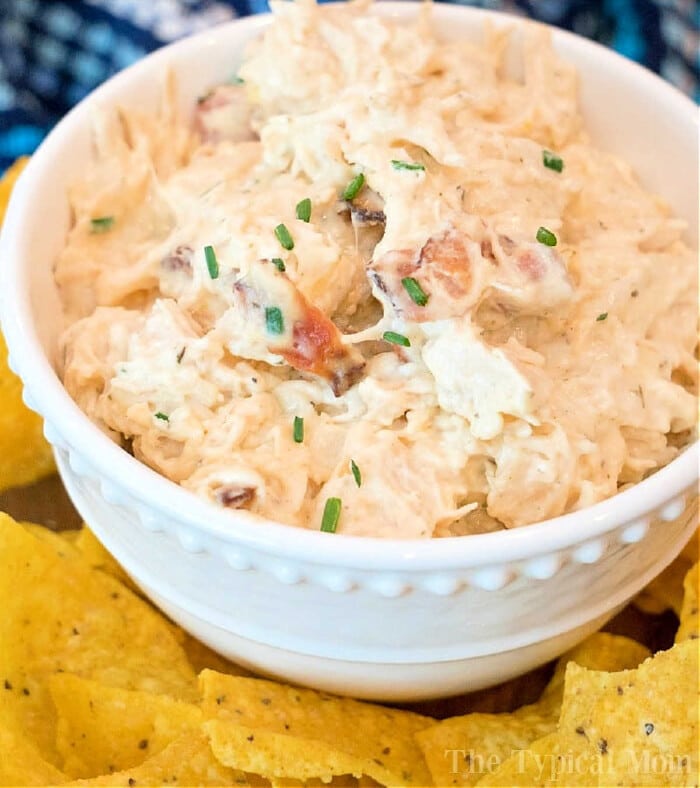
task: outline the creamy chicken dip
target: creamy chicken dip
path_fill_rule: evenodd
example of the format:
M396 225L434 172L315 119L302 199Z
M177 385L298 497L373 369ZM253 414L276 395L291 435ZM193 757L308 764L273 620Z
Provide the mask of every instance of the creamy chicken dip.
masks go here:
M102 112L96 116L96 162L70 193L74 222L55 269L69 325L62 339L64 385L89 417L139 459L176 483L219 505L302 527L365 536L407 538L459 535L521 526L594 504L669 462L689 440L696 421L696 255L680 239L685 225L640 185L628 165L591 144L578 109L576 70L553 51L546 30L526 24L519 47L522 74L510 77L505 65L512 31L487 27L480 44L440 41L431 28L429 6L417 21L402 24L373 16L366 2L321 9L308 2L276 2L273 24L252 44L234 78L209 90L187 113L178 111L177 85L170 82L160 112Z

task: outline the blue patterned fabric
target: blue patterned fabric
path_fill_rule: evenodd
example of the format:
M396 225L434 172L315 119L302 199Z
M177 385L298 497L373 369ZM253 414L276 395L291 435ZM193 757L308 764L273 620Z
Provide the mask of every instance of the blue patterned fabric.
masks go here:
M267 0L14 0L0 3L0 173L19 155L31 153L54 123L105 78L165 43L239 16L267 11ZM594 38L652 69L700 102L700 4L695 0L475 0L466 4L505 10L531 16Z

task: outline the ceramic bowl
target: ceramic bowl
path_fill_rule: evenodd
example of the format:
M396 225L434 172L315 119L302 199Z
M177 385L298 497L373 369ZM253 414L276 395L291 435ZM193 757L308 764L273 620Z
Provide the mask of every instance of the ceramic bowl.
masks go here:
M53 368L62 315L51 269L70 225L66 188L91 161L91 109L95 102L143 107L155 105L165 67L176 71L184 104L190 105L206 88L227 78L238 63L243 45L270 22L263 16L234 22L162 49L109 80L66 116L43 143L21 177L6 218L1 251L2 321L14 370L24 379L26 403L44 417L46 436L54 446L61 475L79 512L142 588L172 618L215 649L255 669L291 681L366 698L413 700L471 690L508 679L552 658L602 625L675 557L696 525L697 444L641 484L590 508L517 530L430 541L385 541L312 532L217 508L153 472L115 445L73 404ZM555 29L554 44L580 71L582 109L594 141L631 162L647 187L661 194L689 224L689 240L697 238L697 114L691 102L652 74L593 43ZM487 18L497 25L518 23L512 18L480 10L437 4L432 11L439 30L444 36L478 38ZM401 19L415 16L419 4L395 2L377 6L372 12Z

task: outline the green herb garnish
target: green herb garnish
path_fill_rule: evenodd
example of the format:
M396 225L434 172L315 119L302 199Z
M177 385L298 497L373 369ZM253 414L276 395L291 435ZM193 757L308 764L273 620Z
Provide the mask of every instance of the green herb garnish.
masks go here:
M601 322L606 320L608 316L608 315L609 314L606 312L599 314L596 319L596 322Z
M425 306L429 299L429 295L424 292L419 282L414 277L406 277L401 280L402 284L409 295L413 302L420 306Z
M294 249L294 241L289 231L284 224L280 224L275 228L274 232L279 242L284 249L290 251Z
M361 487L362 479L361 472L355 461L351 459L350 464L351 471L354 478L356 484L358 488Z
M386 331L383 335L383 339L388 342L398 345L406 347L410 347L411 345L410 340L405 336L395 332L390 331Z
M342 503L341 498L331 497L326 501L322 517L321 530L323 532L335 533L336 531L341 511Z
M344 200L349 201L353 200L357 195L364 185L365 181L365 177L363 173L361 173L356 176L348 183L343 192L342 197Z
M114 216L103 216L90 219L91 225L91 233L96 234L107 232L113 225L115 221Z
M295 443L302 443L304 439L304 420L302 417L294 416L293 433L293 438Z
M266 326L268 333L278 335L282 334L284 331L284 319L281 309L277 307L266 307L265 314Z
M169 416L159 411L154 414L155 418L166 422L169 422Z
M551 231L546 228L542 226L538 228L536 235L536 240L541 243L549 247L553 247L557 245L557 239L555 235Z
M545 167L555 171L561 173L564 167L564 163L562 158L556 154L546 149L545 148L542 152L543 163Z
M245 83L245 80L236 74L234 74L229 80L229 84L234 85L241 85Z
M286 272L286 267L284 261L280 258L272 258L271 263L276 267L279 272Z
M219 266L216 254L212 246L210 245L204 247L204 251L207 268L211 279L213 280L218 278L219 274Z
M307 223L310 221L312 206L310 198L305 198L299 202L296 206L296 218L302 221Z
M391 160L392 167L396 170L419 171L424 171L425 167L422 163L416 162L408 162L397 160Z

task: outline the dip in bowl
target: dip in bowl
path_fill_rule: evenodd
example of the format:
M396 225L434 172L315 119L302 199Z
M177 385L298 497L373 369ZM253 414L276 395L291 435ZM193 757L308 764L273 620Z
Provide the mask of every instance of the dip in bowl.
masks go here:
M409 698L436 696L505 679L560 652L601 624L677 554L693 524L686 494L698 476L696 448L682 450L697 411L690 384L697 288L681 229L606 151L625 157L648 190L660 193L680 218L694 222L697 197L685 175L696 152L697 126L693 105L655 77L595 45L555 30L551 53L542 28L505 35L506 16L435 6L427 20L418 6L390 4L357 19L349 9L283 8L281 21L240 72L246 84L218 87L236 73L244 45L270 22L266 17L238 22L167 48L113 79L67 116L41 148L23 176L6 220L3 321L13 361L48 429L68 491L99 537L155 601L195 635L235 658L282 677L364 697ZM358 77L331 103L334 84L316 39L335 37L348 69L367 79L361 56L351 57L360 35L402 68L369 91ZM274 59L284 32L312 58L303 63L318 85L293 92L298 61L292 53L286 82ZM231 107L247 89L264 112L231 130ZM168 69L176 85L164 116L142 111L160 102ZM579 72L581 113L595 148L580 133L573 66ZM471 64L471 87L450 84L450 74ZM192 147L188 122L198 99L199 147ZM439 38L472 42L453 49L433 45L431 27ZM656 363L673 348L676 374ZM382 18L400 26L384 39ZM126 453L123 446L183 488ZM351 15L334 29L331 15ZM92 147L94 109L100 133ZM127 120L115 129L117 106Z

